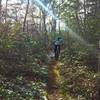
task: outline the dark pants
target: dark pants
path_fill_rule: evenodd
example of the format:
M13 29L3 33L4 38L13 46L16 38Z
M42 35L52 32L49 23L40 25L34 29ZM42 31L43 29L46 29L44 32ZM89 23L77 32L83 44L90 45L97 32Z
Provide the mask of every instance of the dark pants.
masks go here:
M55 55L55 59L58 60L60 52L60 45L55 45L54 50Z

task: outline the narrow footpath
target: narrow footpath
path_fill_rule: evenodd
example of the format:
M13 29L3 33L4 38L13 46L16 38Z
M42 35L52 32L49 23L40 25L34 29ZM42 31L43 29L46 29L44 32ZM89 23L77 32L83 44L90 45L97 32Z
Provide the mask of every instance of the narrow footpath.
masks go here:
M61 81L60 71L59 70L61 66L62 64L64 64L59 61L52 60L50 63L49 71L50 70L49 76L48 89L48 100L65 100L62 98L60 86L62 85L60 85Z

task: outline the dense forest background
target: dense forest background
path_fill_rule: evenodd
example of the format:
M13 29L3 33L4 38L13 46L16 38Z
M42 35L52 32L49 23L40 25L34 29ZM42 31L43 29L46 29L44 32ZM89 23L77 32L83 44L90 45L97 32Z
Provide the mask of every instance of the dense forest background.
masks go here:
M4 0L6 1L0 0L0 100L99 100L99 84L98 84L100 60L99 42L100 38L100 0ZM57 94L61 95L61 98L53 98L51 99L49 91L54 89L50 88L50 87L54 80L51 80L51 70L52 72L51 66L55 65L55 63L59 62L58 70L57 69L54 77L57 77L61 80L58 80L59 85L57 90L61 91ZM61 53L59 61L55 61L52 56L53 48L53 43L54 39L59 36L64 38L64 43L61 49ZM57 71L59 71L59 75L58 76Z

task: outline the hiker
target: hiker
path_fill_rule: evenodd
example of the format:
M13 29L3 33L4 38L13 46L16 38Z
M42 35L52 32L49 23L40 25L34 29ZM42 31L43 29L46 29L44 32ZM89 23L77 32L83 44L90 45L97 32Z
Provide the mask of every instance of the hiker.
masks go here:
M61 47L63 40L61 37L58 37L54 42L54 48L55 60L58 60L59 58Z

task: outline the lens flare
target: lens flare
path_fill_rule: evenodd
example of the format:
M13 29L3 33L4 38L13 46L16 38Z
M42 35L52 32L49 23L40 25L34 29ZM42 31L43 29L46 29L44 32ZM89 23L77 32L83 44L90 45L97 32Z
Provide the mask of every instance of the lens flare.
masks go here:
M74 31L70 28L65 24L67 26L65 26L67 31L68 31L70 36L75 38L83 44L88 47L88 45L90 49L90 45L91 44L87 43L87 41L85 41L82 37L78 35L74 32L72 32ZM44 10L48 12L48 14L52 16L54 19L59 21L63 23L66 23L64 22L55 16L52 12L53 11L51 11L39 0L35 0Z
M49 15L50 15L56 20L60 20L51 12L53 11L51 11L39 0L35 0L43 9L49 13Z

